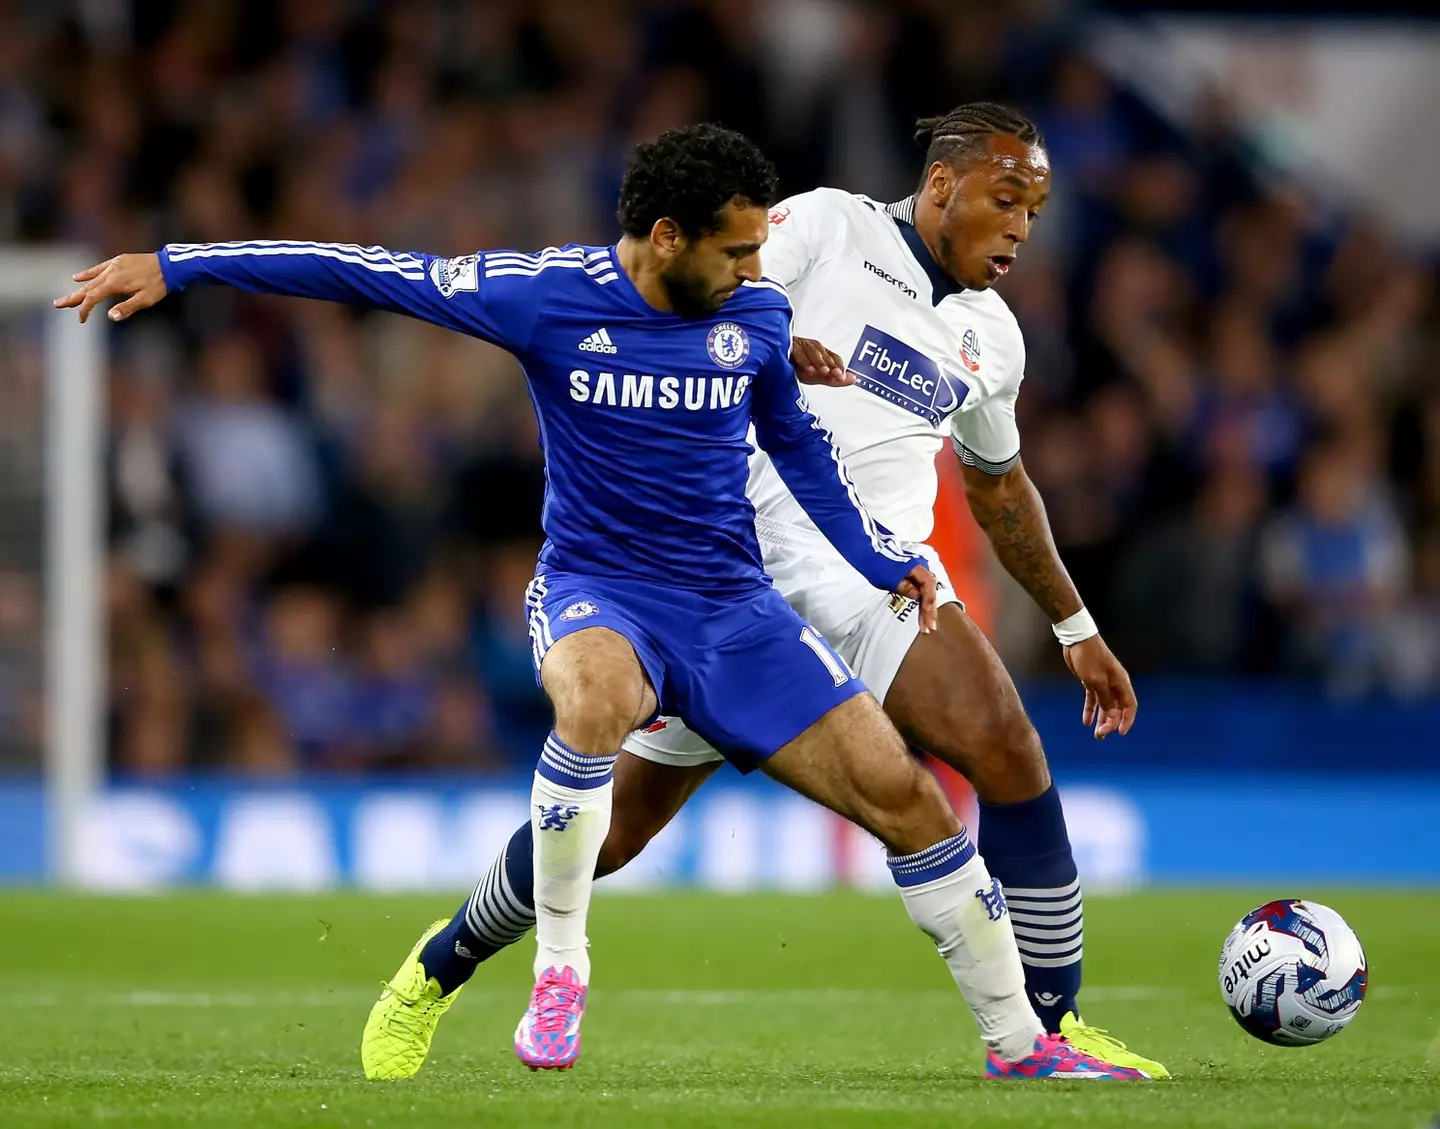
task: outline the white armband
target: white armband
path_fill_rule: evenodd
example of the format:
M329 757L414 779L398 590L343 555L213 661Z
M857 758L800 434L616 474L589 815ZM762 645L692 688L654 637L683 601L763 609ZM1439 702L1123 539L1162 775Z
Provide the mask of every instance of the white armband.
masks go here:
M1083 605L1080 610L1063 620L1052 625L1052 631L1059 642L1067 646L1077 644L1098 634L1098 628L1092 616Z

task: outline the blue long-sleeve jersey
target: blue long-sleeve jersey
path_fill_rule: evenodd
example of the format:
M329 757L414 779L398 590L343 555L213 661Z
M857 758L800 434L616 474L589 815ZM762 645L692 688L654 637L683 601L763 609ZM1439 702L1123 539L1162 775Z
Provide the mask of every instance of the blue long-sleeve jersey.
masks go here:
M539 423L547 476L542 563L552 569L644 580L698 591L732 593L767 584L754 529L754 511L746 496L749 425L796 497L826 536L874 586L891 590L916 563L862 508L829 437L805 406L789 360L791 309L783 287L769 281L744 284L713 317L684 318L651 308L618 265L614 248L573 245L532 254L495 250L450 259L355 245L283 241L256 241L218 244L170 244L158 256L170 292L199 282L221 283L259 292L315 298L399 312L492 342L513 353L522 364Z

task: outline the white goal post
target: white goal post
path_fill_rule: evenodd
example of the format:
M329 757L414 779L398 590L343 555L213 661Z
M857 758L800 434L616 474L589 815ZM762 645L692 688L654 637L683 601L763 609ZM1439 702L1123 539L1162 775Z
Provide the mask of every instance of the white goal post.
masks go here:
M47 816L46 860L49 880L73 884L79 873L80 825L104 772L103 692L105 631L102 603L104 548L103 421L106 324L80 325L73 311L54 311L50 301L69 287L72 274L95 261L82 247L0 248L0 317L33 317L43 337L44 395L43 434L43 522L44 658L40 671L43 689L43 750Z

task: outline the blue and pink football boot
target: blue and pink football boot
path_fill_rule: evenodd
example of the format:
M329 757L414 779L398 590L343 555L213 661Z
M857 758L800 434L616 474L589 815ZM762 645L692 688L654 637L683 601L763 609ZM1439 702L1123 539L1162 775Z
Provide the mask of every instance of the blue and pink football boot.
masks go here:
M1032 1053L1018 1062L1008 1063L992 1051L988 1054L985 1073L987 1078L1032 1080L1047 1079L1065 1080L1070 1079L1131 1081L1148 1079L1149 1075L1142 1070L1114 1065L1076 1049L1061 1035L1043 1034L1036 1039Z
M548 968L542 973L534 988L529 1006L515 1032L514 1050L518 1058L532 1070L544 1069L569 1070L580 1054L580 1027L588 989L581 984L575 970L567 966L562 969Z

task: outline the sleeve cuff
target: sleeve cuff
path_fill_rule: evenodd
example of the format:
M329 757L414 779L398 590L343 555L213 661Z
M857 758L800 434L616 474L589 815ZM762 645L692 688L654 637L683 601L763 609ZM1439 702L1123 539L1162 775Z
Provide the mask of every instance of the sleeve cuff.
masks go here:
M174 294L184 289L184 282L180 276L180 270L169 260L168 247L163 247L157 252L157 256L164 281L166 285L167 294Z
M1020 461L1020 453L1018 449L1012 456L997 463L985 459L970 449L957 437L952 436L952 443L957 454L964 465L973 467L987 474L996 476L1006 473Z
M895 592L901 582L907 578L912 570L917 566L922 566L934 572L936 567L923 556L915 555L903 563L896 566L897 572L892 581L887 584L876 584L875 586L889 592Z

